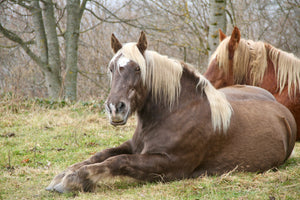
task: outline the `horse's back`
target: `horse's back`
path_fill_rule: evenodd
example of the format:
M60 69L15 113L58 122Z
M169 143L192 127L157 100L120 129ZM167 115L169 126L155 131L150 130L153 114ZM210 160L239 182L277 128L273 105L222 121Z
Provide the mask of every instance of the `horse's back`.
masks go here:
M258 87L246 85L233 85L235 86L231 86L220 89L219 90L225 93L228 100L235 100L233 101L240 100L255 100L253 99L262 100L267 100L276 101L275 97L269 92L266 90Z

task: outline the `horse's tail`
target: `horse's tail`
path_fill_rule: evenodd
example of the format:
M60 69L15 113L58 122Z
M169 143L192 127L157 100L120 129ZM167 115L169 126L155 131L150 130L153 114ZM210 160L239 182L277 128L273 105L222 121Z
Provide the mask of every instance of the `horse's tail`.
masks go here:
M218 130L216 129L223 130L223 133L226 133L229 127L232 113L233 111L231 106L226 97L224 93L214 88L212 84L203 76L199 73L198 72L199 80L197 87L201 86L201 87L204 91L208 99L210 105L211 111L211 118L214 131Z

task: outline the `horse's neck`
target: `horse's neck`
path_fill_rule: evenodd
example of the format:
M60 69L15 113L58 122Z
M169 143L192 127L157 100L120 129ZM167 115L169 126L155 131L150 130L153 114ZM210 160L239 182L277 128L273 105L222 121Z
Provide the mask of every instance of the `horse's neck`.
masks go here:
M142 123L143 125L157 123L165 119L170 115L182 109L189 104L194 101L199 101L199 99L203 98L201 95L201 88L196 88L199 81L199 77L197 77L191 72L184 70L182 75L181 82L181 91L177 100L173 103L172 107L160 101L156 102L150 91L148 96L142 109L138 113L139 123Z
M264 75L260 83L255 86L257 86L263 88L267 90L273 94L277 93L278 91L276 74L274 66L270 58L267 58L267 65L268 65L264 73ZM253 81L251 77L250 73L249 73L246 81L243 83L241 84L252 85L253 85Z
M134 151L138 152L142 152L145 147L146 143L150 141L159 134L161 134L169 126L175 122L169 120L175 120L179 128L181 127L179 123L187 112L192 112L192 107L197 105L198 106L204 105L204 110L207 110L208 105L206 96L199 93L196 89L199 79L199 77L196 77L191 74L184 71L182 75L181 82L181 91L178 100L173 104L172 108L162 102L157 102L156 103L150 91L142 109L137 112L137 127L132 139L134 146Z

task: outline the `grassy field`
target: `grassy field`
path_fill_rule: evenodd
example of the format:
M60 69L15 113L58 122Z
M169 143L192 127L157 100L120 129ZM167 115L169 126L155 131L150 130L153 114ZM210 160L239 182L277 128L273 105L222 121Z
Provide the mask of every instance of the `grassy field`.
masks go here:
M42 100L24 100L7 98L3 97L0 102L0 199L121 199L300 199L300 142L297 143L292 157L276 171L272 170L260 174L252 173L241 173L233 172L221 176L209 177L205 176L196 179L177 181L166 183L145 183L126 178L120 178L101 181L95 193L78 193L61 194L45 191L46 187L55 175L73 163L81 161L89 157L96 152L106 148L116 146L130 138L135 128L135 118L130 119L127 125L122 127L112 127L108 122L104 114L96 104L90 103L78 103L74 105L67 105L63 102L58 103Z

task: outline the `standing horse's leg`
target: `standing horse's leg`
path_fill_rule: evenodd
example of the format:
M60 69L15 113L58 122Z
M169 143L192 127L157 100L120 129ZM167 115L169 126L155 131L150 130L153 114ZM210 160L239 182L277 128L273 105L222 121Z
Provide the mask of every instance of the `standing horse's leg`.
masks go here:
M60 184L55 186L54 190L60 192L77 191L75 190L84 191L90 191L94 190L97 182L101 179L111 176L128 176L140 180L151 181L170 180L184 177L185 171L181 171L179 167L176 163L172 162L170 158L166 155L158 154L132 154L130 155L121 155L110 158L101 163L86 165L82 167L77 171L67 175Z
M61 183L64 178L65 177L70 174L71 174L80 168L86 165L88 165L96 163L100 163L113 156L124 154L131 154L132 152L130 141L128 141L115 148L109 148L97 153L88 159L82 162L76 163L67 168L66 170L55 176L51 182L46 189L47 190L53 190L55 186Z

